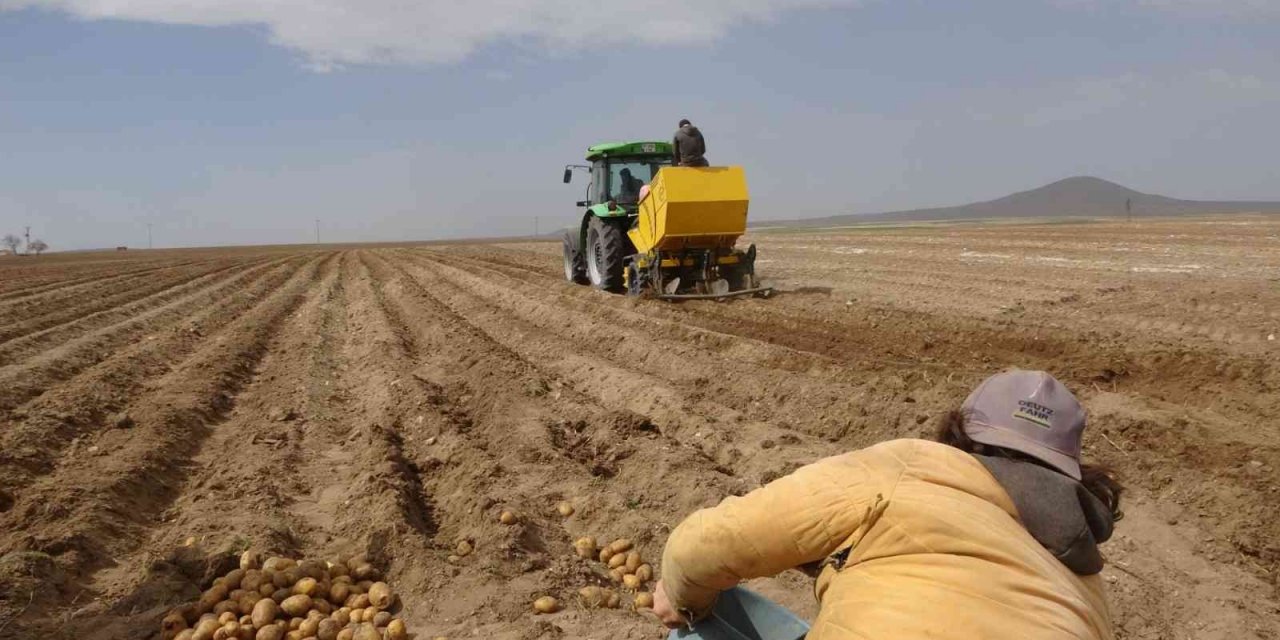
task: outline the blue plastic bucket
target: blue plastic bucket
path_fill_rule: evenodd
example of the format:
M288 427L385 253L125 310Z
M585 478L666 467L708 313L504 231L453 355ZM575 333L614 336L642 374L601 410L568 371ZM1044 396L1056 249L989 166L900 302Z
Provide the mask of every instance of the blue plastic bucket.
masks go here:
M745 588L737 587L722 593L717 600L711 614L692 628L674 630L669 635L669 640L802 640L809 631L809 625L783 607Z

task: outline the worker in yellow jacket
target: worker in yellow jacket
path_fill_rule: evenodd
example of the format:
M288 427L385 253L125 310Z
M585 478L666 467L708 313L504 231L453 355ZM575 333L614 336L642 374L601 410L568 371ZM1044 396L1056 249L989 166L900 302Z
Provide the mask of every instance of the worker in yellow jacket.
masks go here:
M1047 373L1015 370L990 377L940 423L938 441L901 439L818 461L752 492L692 514L671 533L663 555L663 577L655 592L655 613L671 628L694 623L709 611L719 593L743 581L801 567L816 575L815 592L821 606L807 639L1110 639L1114 635L1100 576L1103 562L1097 546L1109 538L1118 517L1121 488L1102 468L1080 464L1081 439L1086 412L1067 388Z

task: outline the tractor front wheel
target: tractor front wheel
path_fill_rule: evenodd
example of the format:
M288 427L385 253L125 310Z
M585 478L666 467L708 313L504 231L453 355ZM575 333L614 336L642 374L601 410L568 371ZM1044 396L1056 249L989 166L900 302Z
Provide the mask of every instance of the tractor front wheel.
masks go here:
M627 252L627 244L621 225L593 216L588 223L586 252L587 272L591 284L601 290L612 292L621 292L623 288L623 259Z
M569 230L564 233L563 240L563 247L564 269L566 280L578 284L588 284L585 255L579 246L578 234L576 230Z

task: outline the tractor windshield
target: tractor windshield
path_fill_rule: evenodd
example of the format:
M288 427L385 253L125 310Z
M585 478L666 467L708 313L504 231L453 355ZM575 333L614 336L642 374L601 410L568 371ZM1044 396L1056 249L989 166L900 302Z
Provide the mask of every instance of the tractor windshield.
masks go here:
M635 205L638 201L641 187L649 183L660 168L669 164L669 161L647 158L641 159L609 162L609 198L622 205Z

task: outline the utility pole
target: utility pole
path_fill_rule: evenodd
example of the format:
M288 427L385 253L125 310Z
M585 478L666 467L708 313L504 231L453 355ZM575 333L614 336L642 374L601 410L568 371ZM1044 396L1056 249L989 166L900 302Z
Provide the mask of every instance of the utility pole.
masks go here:
M317 245L320 244L320 231L319 220L317 217L315 220L315 242Z
M27 254L30 254L31 250L30 230L30 226L26 226L25 229L26 251Z
M152 223L147 223L148 239L148 249L153 249L152 232Z

